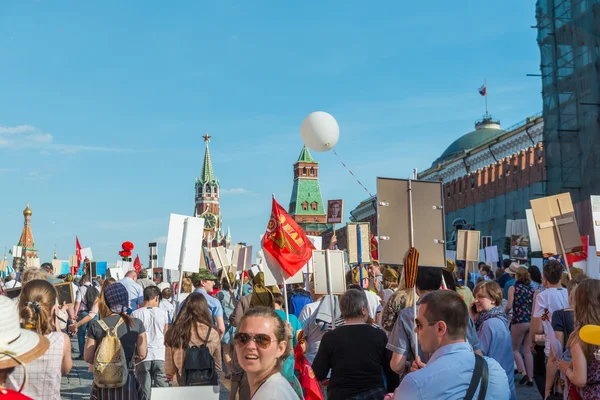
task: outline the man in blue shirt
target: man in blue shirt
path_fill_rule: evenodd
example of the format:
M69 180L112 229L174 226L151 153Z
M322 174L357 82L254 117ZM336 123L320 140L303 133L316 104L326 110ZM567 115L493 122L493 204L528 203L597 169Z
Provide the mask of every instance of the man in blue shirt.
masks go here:
M411 373L407 374L395 392L395 399L442 399L453 400L464 399L473 376L475 364L475 355L471 347L465 340L469 318L467 307L463 300L455 291L434 291L421 298L415 330L418 334L420 344L424 352L434 352L426 365L418 359L412 364ZM511 394L509 388L506 373L496 361L488 357L484 357L488 367L488 384L485 399L508 400ZM481 385L479 383L473 399L478 398Z
M414 351L415 345L413 332L415 328L415 312L413 307L407 307L400 312L395 323L392 331L388 340L387 349L393 352L390 367L397 373L401 375L409 371L410 363L415 359ZM416 279L416 289L418 296L422 297L431 292L438 291L442 283L442 269L435 267L419 267ZM469 318L466 333L466 338L468 342L477 353L483 356L473 321ZM420 359L427 362L429 356L427 352L421 348L418 349ZM417 313L419 308L419 303L417 303Z
M213 320L214 325L221 336L224 334L225 330L223 315L223 309L219 300L208 294L213 292L215 281L218 279L207 269L201 268L198 273L193 273L191 279L195 288L194 293L201 293L206 298ZM179 311L182 303L178 305L177 311Z
M131 310L136 310L142 305L144 301L143 294L143 288L137 282L137 274L134 270L130 270L120 282L127 290L130 302L129 306Z

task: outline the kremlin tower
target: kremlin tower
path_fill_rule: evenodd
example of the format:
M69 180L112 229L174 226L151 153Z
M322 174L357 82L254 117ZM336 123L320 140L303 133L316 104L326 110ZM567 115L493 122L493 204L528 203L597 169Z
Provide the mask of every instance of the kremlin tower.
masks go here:
M38 259L38 253L35 248L35 244L31 228L31 221L32 211L29 206L29 204L27 204L26 208L23 212L24 218L24 225L19 241L17 245L22 248L20 258L13 255L13 265L15 268L23 265L23 261L25 261L25 265L29 265L31 259Z

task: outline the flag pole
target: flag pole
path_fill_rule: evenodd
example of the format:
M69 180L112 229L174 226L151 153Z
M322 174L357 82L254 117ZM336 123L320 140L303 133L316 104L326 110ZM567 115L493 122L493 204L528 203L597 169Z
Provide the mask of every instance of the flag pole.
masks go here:
M331 330L335 329L335 303L333 295L332 282L331 278L330 263L330 250L326 248L325 253L326 276L327 280L327 288L329 295L332 321L331 326ZM361 288L362 286L362 280L361 282Z
M413 170L413 174L408 181L409 203L409 216L410 238L410 242L411 248L414 248L414 226L413 205L412 186L412 182L413 178L416 178L416 170ZM413 296L414 300L413 311L414 320L416 321L417 317L417 304L416 281L413 287ZM418 356L418 335L415 329L413 338L415 350L414 354L415 356L415 361ZM418 264L416 267L418 268Z
M183 275L183 262L185 257L186 249L186 241L188 225L188 218L185 218L184 221L182 237L178 267L179 273L179 277L177 299L177 309L181 303L180 296L182 287Z
M487 118L489 114L488 113L488 104L487 87L487 80L484 80L485 92L485 100L486 118Z

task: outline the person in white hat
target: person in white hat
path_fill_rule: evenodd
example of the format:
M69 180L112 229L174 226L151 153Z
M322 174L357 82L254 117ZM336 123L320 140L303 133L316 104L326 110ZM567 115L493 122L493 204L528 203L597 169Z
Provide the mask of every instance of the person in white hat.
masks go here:
M47 350L49 346L48 339L31 330L21 329L19 320L19 316L16 304L10 299L4 296L0 296L0 310L2 310L2 322L0 325L0 399L4 400L13 399L29 399L29 397L20 394L27 382L27 377L26 375L19 392L4 388L4 384L10 374L16 366L28 363L42 356Z

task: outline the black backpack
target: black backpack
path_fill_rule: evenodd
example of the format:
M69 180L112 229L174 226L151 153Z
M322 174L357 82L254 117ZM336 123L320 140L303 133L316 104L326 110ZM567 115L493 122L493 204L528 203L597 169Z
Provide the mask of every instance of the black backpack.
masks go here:
M214 360L207 345L212 329L213 328L209 328L205 343L199 347L195 346L190 347L189 345L186 347L185 356L183 364L182 373L178 381L179 386L218 386L218 375L215 366Z

